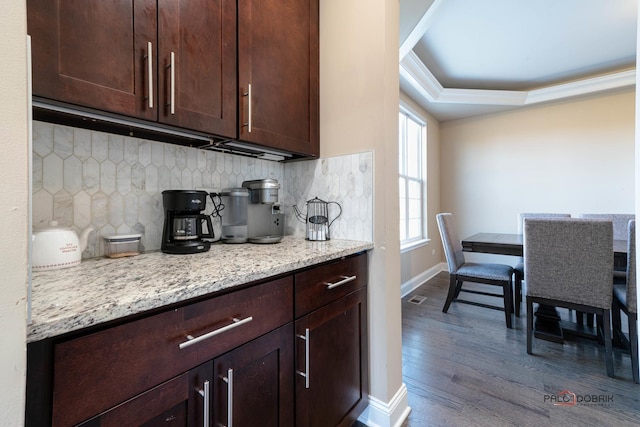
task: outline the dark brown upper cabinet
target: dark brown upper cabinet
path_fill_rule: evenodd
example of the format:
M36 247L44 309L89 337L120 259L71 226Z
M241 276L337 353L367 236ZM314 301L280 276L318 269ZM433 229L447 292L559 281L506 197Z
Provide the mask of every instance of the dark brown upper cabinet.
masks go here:
M319 156L319 0L163 0L28 0L28 31L32 38L33 94L39 97L155 122L289 152L299 156Z
M238 95L240 100L240 122L239 139L288 151L315 156L319 155L319 22L318 0L303 1L299 0L238 0Z
M32 40L33 92L37 96L143 119L156 121L190 129L234 138L237 128L236 73L236 2L231 0L122 0L105 2L101 0L28 0L28 30Z

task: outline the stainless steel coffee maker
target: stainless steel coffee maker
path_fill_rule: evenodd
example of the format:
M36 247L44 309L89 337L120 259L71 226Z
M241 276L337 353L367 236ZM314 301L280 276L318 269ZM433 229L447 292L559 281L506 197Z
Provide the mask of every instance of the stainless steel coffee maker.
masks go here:
M203 240L207 238L213 238L213 229L210 217L202 213L206 206L207 192L194 190L167 190L162 192L165 216L161 246L162 252L173 254L189 254L209 251L211 242ZM203 230L203 224L206 224L206 231Z
M241 188L232 188L223 190L221 198L225 208L222 215L222 240L227 243L276 243L281 241L284 233L284 216L278 204L278 192L280 185L276 179L261 179L259 180L244 181Z

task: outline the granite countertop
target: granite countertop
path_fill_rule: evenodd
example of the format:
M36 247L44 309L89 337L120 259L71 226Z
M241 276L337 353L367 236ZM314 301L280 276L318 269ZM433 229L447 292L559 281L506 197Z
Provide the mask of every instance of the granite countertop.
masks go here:
M32 283L32 320L28 327L27 341L32 342L189 299L313 265L374 248L371 242L340 240L312 242L286 235L282 242L275 244L242 244L238 245L214 244L208 252L188 255L169 255L158 251L127 258L100 258L85 260L78 266L72 268L34 273Z

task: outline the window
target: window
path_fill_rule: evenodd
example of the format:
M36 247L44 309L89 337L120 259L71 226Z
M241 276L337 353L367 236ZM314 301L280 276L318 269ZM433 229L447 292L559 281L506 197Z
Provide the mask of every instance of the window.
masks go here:
M400 240L402 249L419 244L427 240L426 213L426 124L415 115L401 107L399 115L399 186L400 208Z

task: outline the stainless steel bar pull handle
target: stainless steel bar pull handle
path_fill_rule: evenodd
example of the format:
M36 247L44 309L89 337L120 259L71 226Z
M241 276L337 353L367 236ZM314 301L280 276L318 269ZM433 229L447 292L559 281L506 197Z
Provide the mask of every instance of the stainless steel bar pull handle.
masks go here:
M298 370L295 372L305 378L305 388L309 389L310 385L309 367L310 365L310 332L309 328L305 328L305 335L297 335L297 337L305 341L305 371L303 372Z
M169 99L170 114L175 115L175 52L172 51L170 55L170 64L166 67L170 68L170 101Z
M207 339L222 333L240 326L253 320L252 315L246 318L241 320L233 317L233 323L212 331L197 337L194 337L190 335L187 336L187 341L180 343L178 348L183 349L190 346Z
M332 289L350 282L356 280L357 276L355 275L353 276L343 276L342 275L343 279L335 283L324 283L327 287L327 289Z
M148 92L148 97L147 95L148 103L148 107L152 110L154 102L153 97L153 56L152 51L153 53L153 47L151 42L147 42L147 53L146 57L147 61L147 70Z
M233 427L233 369L229 368L227 373L227 377L222 378L227 384L228 397L227 402L227 427Z
M252 98L251 85L249 82L247 90L243 95L248 97L248 113L247 122L243 125L247 126L247 130L250 134L252 131Z
M203 427L209 427L210 423L209 424L210 415L209 410L210 412L210 385L209 381L205 381L203 385L203 389L197 391L203 398L203 416L204 418L203 423Z

